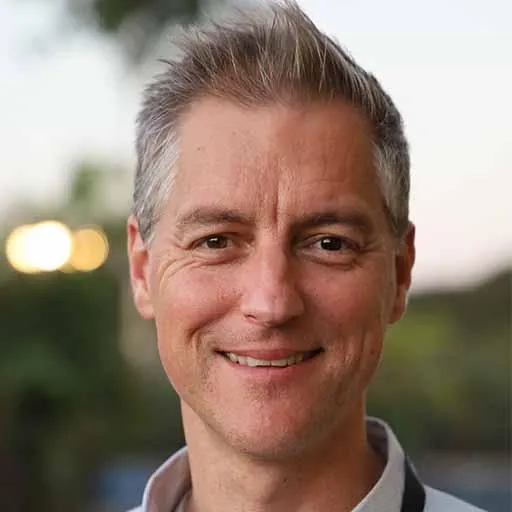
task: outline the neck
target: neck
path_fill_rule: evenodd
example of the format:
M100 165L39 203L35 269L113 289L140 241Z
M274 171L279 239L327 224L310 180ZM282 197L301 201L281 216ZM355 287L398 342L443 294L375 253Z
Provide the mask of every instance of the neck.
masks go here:
M189 454L193 490L189 505L189 512L216 512L228 510L243 510L249 512L277 512L323 510L351 511L372 488L382 473L383 463L368 444L364 416L364 406L355 414L344 422L342 428L314 450L282 460L270 460L253 457L235 450L219 440L186 405L182 404L184 422Z

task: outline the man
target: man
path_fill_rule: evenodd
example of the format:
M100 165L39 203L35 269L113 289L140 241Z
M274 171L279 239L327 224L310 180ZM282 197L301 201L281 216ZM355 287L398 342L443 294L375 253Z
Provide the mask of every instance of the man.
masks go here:
M375 78L358 66L336 43L321 33L296 5L289 3L264 7L226 23L192 27L184 33L178 57L167 62L169 68L148 87L138 122L138 160L133 213L127 226L131 279L136 308L145 319L155 319L160 356L165 370L180 399L187 448L174 455L150 478L140 510L149 512L302 511L473 511L478 509L420 484L391 430L382 421L365 419L365 392L379 362L386 326L399 320L404 312L414 258L414 228L408 219L409 158L400 115Z

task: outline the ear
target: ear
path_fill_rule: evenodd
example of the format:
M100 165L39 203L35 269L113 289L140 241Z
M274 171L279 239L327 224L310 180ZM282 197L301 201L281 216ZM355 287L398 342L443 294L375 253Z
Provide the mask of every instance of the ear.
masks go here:
M395 257L395 266L396 292L395 299L390 318L390 323L395 323L402 317L406 309L408 292L411 284L412 270L415 259L415 226L411 223L409 223L408 229L403 241L402 241Z
M154 315L153 307L150 296L149 289L148 252L146 245L142 239L138 226L138 223L133 215L130 215L127 224L127 245L130 274L130 280L134 303L140 315L145 319L152 319Z

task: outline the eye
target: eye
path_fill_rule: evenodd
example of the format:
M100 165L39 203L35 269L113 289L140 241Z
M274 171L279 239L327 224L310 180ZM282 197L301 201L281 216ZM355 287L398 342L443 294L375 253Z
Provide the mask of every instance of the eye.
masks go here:
M212 249L216 250L220 249L224 249L228 247L230 243L229 239L225 236L221 235L212 235L214 236L209 236L203 239L198 245L208 249Z
M361 244L351 238L345 236L329 234L321 234L310 237L303 242L302 249L303 253L316 262L329 265L334 264L334 265L349 266L359 258L363 249Z
M338 251L342 249L344 245L344 241L339 237L328 236L322 238L317 242L321 249L328 251Z
M354 244L348 240L342 237L336 236L323 236L316 241L315 245L325 251L338 252L344 250L349 250L354 249Z

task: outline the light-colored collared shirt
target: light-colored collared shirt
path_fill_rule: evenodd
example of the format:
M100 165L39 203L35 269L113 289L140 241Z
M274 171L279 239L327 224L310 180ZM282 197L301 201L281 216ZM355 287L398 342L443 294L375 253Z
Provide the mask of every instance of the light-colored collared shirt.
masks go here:
M405 455L396 437L390 428L384 422L370 417L367 421L367 430L369 442L378 453L386 460L384 471L378 481L352 512L400 512L405 483ZM190 470L186 446L169 458L150 478L145 489L141 506L130 512L185 512L186 503L190 495L191 487ZM479 509L444 493L425 486L426 498L424 512L484 512Z

